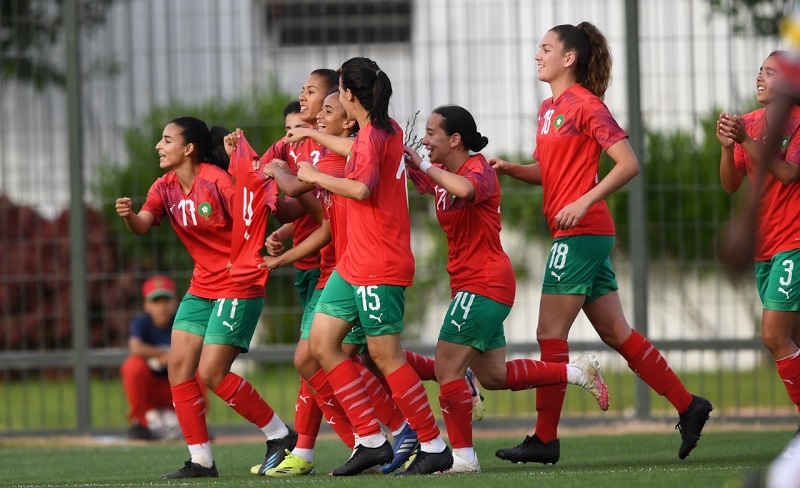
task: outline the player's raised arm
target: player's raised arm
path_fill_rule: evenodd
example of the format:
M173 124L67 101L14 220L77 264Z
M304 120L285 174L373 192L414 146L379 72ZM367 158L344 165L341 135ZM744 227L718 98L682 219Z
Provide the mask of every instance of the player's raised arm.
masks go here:
M135 233L140 235L146 233L152 225L154 221L153 215L147 211L142 211L138 214L132 211L132 200L128 197L117 198L115 204L115 208L118 214L124 221L128 229Z

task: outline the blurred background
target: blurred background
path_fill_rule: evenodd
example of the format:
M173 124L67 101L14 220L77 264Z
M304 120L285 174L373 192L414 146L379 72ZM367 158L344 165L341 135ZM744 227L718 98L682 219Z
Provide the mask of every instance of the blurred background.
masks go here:
M370 56L393 82L392 114L406 131L421 138L428 113L439 104L459 104L470 110L490 142L483 154L531 162L538 105L550 95L548 85L537 81L534 57L541 38L553 25L591 21L607 36L614 56L613 81L604 99L639 155L643 173L608 200L619 231L613 259L628 320L658 345L692 392L712 400L715 422L788 422L797 416L760 338L760 305L750 271L736 280L724 273L717 257L723 228L736 211L743 195L729 196L719 186L719 146L713 131L719 111L741 113L755 109L755 77L764 58L777 47L776 31L786 0L291 0L1 0L0 9L0 435L121 432L127 425L118 368L125 356L129 321L141 308L140 283L155 272L171 276L185 293L192 270L192 261L167 224L139 237L128 232L114 210L115 197L130 196L138 210L150 185L161 173L154 148L167 121L188 114L212 124L243 128L259 153L283 135L282 108L297 95L311 70L338 67L351 56ZM541 213L541 189L503 178L504 244L517 269L518 298L505 327L510 356L539 358L535 337L539 291L550 238ZM270 276L264 313L250 352L236 362L282 417L291 420L298 378L290 362L302 312L293 287L294 271L283 269ZM449 295L445 239L435 220L431 201L411 193L412 237L417 264L415 284L407 290L406 347L432 356ZM582 315L569 336L574 355L587 350L599 354L611 395L611 410L601 416L588 395L568 393L564 424L677 421L673 409L631 374L621 357L603 345ZM487 426L533 426L534 392L486 392ZM221 402L210 409L210 423L216 431L252 431Z

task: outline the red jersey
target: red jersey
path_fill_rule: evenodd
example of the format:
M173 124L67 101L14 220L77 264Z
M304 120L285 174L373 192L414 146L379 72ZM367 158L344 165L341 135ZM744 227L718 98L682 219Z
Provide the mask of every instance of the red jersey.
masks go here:
M262 287L266 285L269 269L257 267L263 262L261 251L264 247L269 214L274 211L278 193L277 185L273 179L265 177L261 169L262 164L257 154L249 144L243 135L239 140L231 158L228 170L235 180L235 189L233 201L233 228L230 260L231 264L230 274L233 281L244 283L259 283Z
M562 208L578 199L593 188L599 182L598 167L601 150L606 150L612 145L627 136L614 119L603 101L579 84L573 84L556 101L551 97L543 102L539 110L536 146L533 156L541 168L543 195L543 210L552 235L556 237L575 235L615 235L615 226L605 201L600 201L591 206L575 228L568 230L558 230L555 224L555 217Z
M365 200L346 199L347 229L347 240L343 254L335 268L348 283L356 285L383 285L410 286L413 280L415 262L410 245L410 225L408 209L408 194L403 147L403 133L398 124L392 119L393 134L369 124L361 128L354 140L345 170L345 177L364 183L372 191Z
M776 253L800 248L800 220L797 216L800 212L800 182L795 182L785 185L770 174L765 173L756 226L756 240L754 254L754 260L765 261L771 259ZM800 107L794 106L790 112L784 127L781 146L775 156L795 164L800 164ZM742 116L747 136L763 142L768 132L764 107ZM734 161L737 169L747 174L756 174L756 164L752 157L738 144L734 145Z
M497 175L483 155L479 154L468 158L455 174L468 178L474 189L473 201L462 200L450 194L421 171L411 169L408 173L418 192L434 195L437 218L446 234L448 242L448 260L447 269L450 276L451 298L459 291L466 291L487 297L508 306L514 305L516 283L512 264L502 247L500 239L501 222L500 201L500 187ZM434 165L444 169L444 165Z
M154 225L160 225L165 214L194 261L193 275L187 292L204 299L231 298L254 298L264 294L264 287L257 283L236 283L231 280L227 268L230 256L233 221L231 214L233 203L234 186L229 174L217 166L202 162L192 187L185 195L174 172L170 171L155 181L149 191L142 210L150 212L154 217Z
M315 165L328 150L309 138L294 146L282 139L274 143L261 158L263 164L268 164L275 158L285 160L288 164L293 175L297 175L297 161L306 161ZM293 245L299 244L319 227L319 223L311 215L304 215L293 222L294 231L293 238ZM300 259L295 263L295 267L300 270L309 270L319 267L319 255L313 255Z
M346 222L344 208L344 198L319 187L317 196L321 203L324 217L330 224L332 237L332 241L320 250L320 265L321 273L316 288L323 289L340 256L339 249L344 249ZM346 163L346 158L331 151L320 160L317 167L321 172L337 178L344 178L344 170ZM340 207L337 214L336 206Z

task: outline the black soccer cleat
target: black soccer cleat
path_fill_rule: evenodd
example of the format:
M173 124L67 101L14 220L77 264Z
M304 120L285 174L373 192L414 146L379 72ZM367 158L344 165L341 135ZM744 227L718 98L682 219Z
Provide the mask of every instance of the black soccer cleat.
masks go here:
M527 436L523 442L515 447L497 450L495 454L498 458L515 463L524 463L533 462L545 464L556 464L560 457L560 443L559 439L555 439L546 444L544 443L535 434L532 436Z
M156 440L157 438L154 433L149 428L138 423L134 423L129 429L127 435L128 439L135 440Z
M437 453L431 453L423 451L418 448L416 452L416 456L407 469L397 472L396 475L418 475L438 473L446 471L452 467L453 463L453 455L449 448L445 447L444 451Z
M291 452L295 448L298 436L296 432L287 426L289 432L285 437L274 439L270 439L266 441L266 451L263 462L258 470L257 474L261 476L265 475L266 471L279 465L285 458L287 452Z
M687 411L681 414L675 428L681 432L682 442L679 451L679 459L685 459L696 446L701 436L701 432L713 409L712 403L702 397L694 396Z
M381 466L389 463L393 460L394 454L391 446L387 440L380 446L376 448L369 448L362 445L357 445L350 458L344 465L332 471L332 476L354 476L359 474L366 470L375 466Z
M184 466L175 472L163 475L159 478L164 479L202 478L215 478L220 476L214 462L210 468L194 463L190 461L185 461Z

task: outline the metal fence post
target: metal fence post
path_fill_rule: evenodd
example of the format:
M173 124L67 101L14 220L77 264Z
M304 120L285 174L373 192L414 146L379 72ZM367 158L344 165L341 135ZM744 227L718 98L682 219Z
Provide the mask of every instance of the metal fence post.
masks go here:
M69 230L70 252L70 272L72 343L74 358L73 370L76 384L76 409L77 429L79 433L87 433L91 427L91 404L88 360L88 347L87 272L86 227L84 197L80 65L79 59L80 35L77 0L65 0L64 7L66 50L66 66L68 145L70 176L70 209Z
M648 277L647 231L644 153L641 101L639 56L639 29L638 0L625 0L627 82L628 88L629 125L628 130L630 144L640 163L640 174L628 184L630 223L630 247L632 256L634 313L633 322L636 329L645 336L647 335ZM636 381L635 410L638 419L647 419L650 414L650 388L642 381Z

